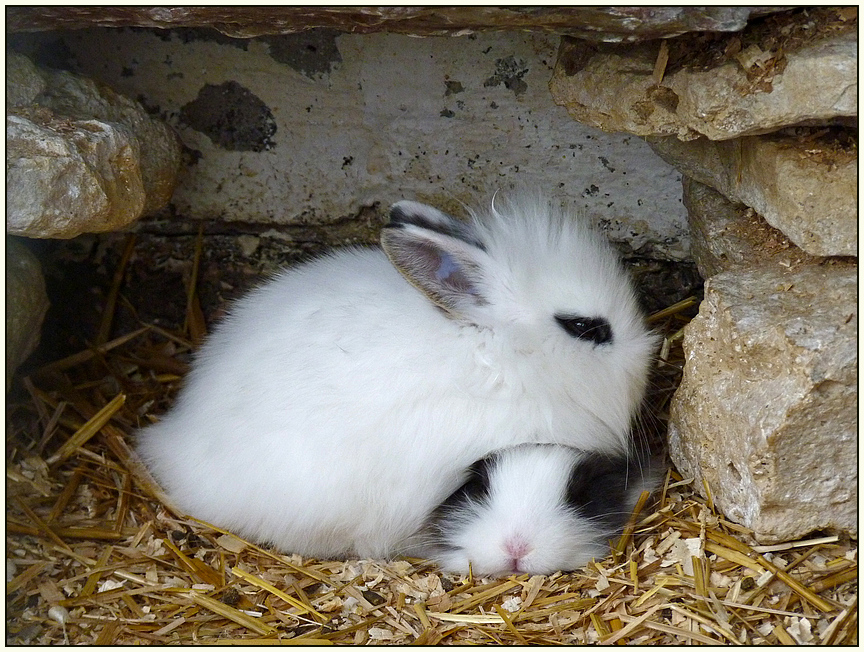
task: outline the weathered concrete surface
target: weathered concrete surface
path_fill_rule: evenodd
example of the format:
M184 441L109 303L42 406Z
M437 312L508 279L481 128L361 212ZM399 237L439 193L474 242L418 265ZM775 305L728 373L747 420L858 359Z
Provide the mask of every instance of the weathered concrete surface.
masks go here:
M769 136L746 137L730 141L716 142L705 138L684 142L672 137L647 139L655 152L685 175L714 188L729 198L754 208L767 222L781 231L803 250L815 256L858 256L858 185L857 146L846 152L821 147L818 141L778 134Z
M19 54L7 57L6 184L6 221L8 234L42 238L70 238L85 232L99 232L121 229L145 213L161 208L169 201L178 177L180 162L180 143L169 127L149 117L142 107L107 88L68 73L40 69Z
M772 227L752 209L742 204L732 202L712 188L685 176L682 180L683 202L688 212L691 240L691 253L702 277L706 279L718 273L735 268L748 268L770 264L789 268L803 264L814 264L819 262L818 258L808 255L795 245L780 231Z
M628 46L598 45L564 38L550 87L557 104L565 106L573 119L609 132L628 132L643 136L673 135L685 141L703 135L712 140L724 140L737 137L772 132L784 126L832 121L837 117L857 117L857 33L853 31L827 37L784 55L785 69L771 79L770 91L748 79L748 70L738 60L729 60L709 70L680 69L664 76L660 83L654 73L661 45L657 42Z
M697 490L707 483L715 504L730 518L752 529L761 542L792 540L819 528L857 534L857 434L858 426L857 265L808 265L788 272L777 265L725 272L708 279L699 315L686 327L684 343L686 362L682 383L672 402L669 439L672 459L684 476L693 476Z
M292 33L315 28L334 29L352 33L391 32L415 35L460 35L483 30L534 30L568 34L592 40L627 41L665 37L693 31L738 31L745 26L749 18L783 10L787 7L725 7L721 6L685 7L435 6L326 7L322 6L188 7L134 7L19 6L6 8L7 32L61 29L79 29L96 26L113 27L131 26L165 28L188 27L208 27L217 29L229 36L241 38Z
M102 81L158 111L177 131L190 153L190 163L172 200L172 215L229 222L250 227L335 224L376 206L379 211L400 198L415 198L455 212L515 186L536 187L593 218L626 253L671 260L688 259L689 246L685 212L680 202L680 175L634 136L606 134L572 121L550 98L547 85L558 44L556 36L509 32L487 33L461 38L412 38L393 34L353 35L321 31L241 42L212 34L98 29L32 36L32 52L63 51L79 73Z
M6 388L8 392L16 368L35 350L39 342L42 323L49 306L44 280L38 260L25 246L11 238L6 238L6 247Z

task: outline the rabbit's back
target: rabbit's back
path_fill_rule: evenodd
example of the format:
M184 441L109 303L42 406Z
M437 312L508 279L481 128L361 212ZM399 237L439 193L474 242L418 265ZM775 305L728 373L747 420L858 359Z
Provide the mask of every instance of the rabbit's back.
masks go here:
M444 498L460 469L492 448L491 437L507 438L518 404L498 382L500 372L488 357L494 342L478 348L476 339L459 333L463 327L444 316L393 270L379 250L349 250L291 269L242 299L216 328L201 350L172 412L139 434L139 450L158 479L184 510L255 539L271 541L294 551L322 556L351 554L344 541L365 542L357 554L383 557L395 542L419 527L423 515ZM537 416L527 414L517 420L524 425ZM290 516L273 507L291 508Z

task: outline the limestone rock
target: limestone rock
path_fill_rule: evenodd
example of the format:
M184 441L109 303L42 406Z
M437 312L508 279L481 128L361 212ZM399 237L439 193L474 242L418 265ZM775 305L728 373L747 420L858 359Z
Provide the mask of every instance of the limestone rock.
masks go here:
M94 120L120 125L131 132L139 144L140 167L146 195L143 213L148 214L166 205L170 199L177 181L181 159L181 151L178 138L167 124L150 117L141 105L92 80L63 71L44 71L48 88L36 99L39 104L52 110L60 116L78 120Z
M812 264L819 262L817 258L810 256L794 245L778 230L772 227L752 209L742 204L734 203L713 189L685 176L682 180L683 189L682 200L688 212L691 240L691 253L702 277L706 279L720 272L732 269L770 263L789 268L803 263Z
M686 327L684 343L686 361L682 383L672 402L670 425L670 453L675 464L684 476L693 477L700 492L705 481L717 506L731 519L753 529L760 542L792 540L818 529L857 533L857 266L838 264L807 266L791 271L770 267L725 272L708 279L699 315Z
M25 106L33 103L37 96L45 90L46 86L45 80L34 63L24 56L9 53L7 57L6 76L6 103L7 107Z
M54 29L79 29L96 26L111 27L131 26L165 28L190 27L210 27L237 38L293 33L323 27L352 33L391 32L425 36L460 35L485 30L534 30L568 34L589 40L632 41L706 30L716 32L741 30L750 18L788 9L784 7L705 6L701 7L639 7L463 6L343 6L269 6L147 7L23 6L7 8L6 25L8 32Z
M40 265L35 256L23 245L13 239L7 238L6 247L6 388L8 392L15 369L35 350L40 338L41 326L49 305Z
M815 256L858 256L858 175L856 150L841 152L820 149L817 143L796 137L778 135L747 137L731 141L715 142L704 138L683 142L673 137L647 139L655 152L685 175L714 188L733 201L741 202L755 209L767 222L781 231L803 250Z
M44 238L72 238L84 232L100 232L119 229L140 217L144 204L145 196L138 159L138 143L132 134L120 125L91 120L62 123L51 121L40 124L19 116L9 115L6 120L7 170L7 234Z
M179 174L181 153L179 140L169 127L147 115L141 106L106 87L68 73L39 69L23 56L13 54L7 58L7 233L32 237L70 238L85 232L97 232L120 229L141 216L163 207L170 199Z
M724 140L741 136L767 133L788 125L829 123L837 117L857 117L857 33L847 32L812 42L784 55L785 70L758 84L748 77L749 70L736 60L729 60L708 70L681 68L658 79L655 69L661 45L657 42L629 46L597 45L564 38L550 87L557 104L565 106L575 120L612 132L629 132L642 136L671 134L685 141L703 135L712 140Z

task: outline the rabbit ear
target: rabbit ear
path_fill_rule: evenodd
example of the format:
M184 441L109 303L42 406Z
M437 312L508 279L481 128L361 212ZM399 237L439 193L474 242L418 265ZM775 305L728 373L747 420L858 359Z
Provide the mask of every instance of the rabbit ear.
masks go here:
M482 293L482 277L481 266L486 256L484 248L470 226L451 217L434 208L413 201L401 201L391 207L390 222L381 232L381 244L390 261L403 276L435 303L455 317L464 317L470 308L488 303Z

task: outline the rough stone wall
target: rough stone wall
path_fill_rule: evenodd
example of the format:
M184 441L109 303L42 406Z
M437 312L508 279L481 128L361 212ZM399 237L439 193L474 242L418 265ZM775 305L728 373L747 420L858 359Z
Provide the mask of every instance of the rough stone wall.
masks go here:
M538 187L592 215L624 249L646 256L677 260L688 258L689 246L678 173L662 161L642 141L627 134L607 134L574 122L550 98L548 88L559 40L557 36L514 32L485 33L471 36L416 38L392 34L353 35L324 30L246 40L231 39L209 30L90 29L61 34L17 35L12 44L49 64L68 66L135 98L174 127L188 150L189 163L171 203L176 216L250 224L326 224L359 214L366 207L386 205L401 198L418 198L461 213L460 201L471 204L488 199L494 191L519 184Z
M645 43L629 48L564 40L551 86L553 95L578 120L612 131L628 131L646 137L656 152L682 172L694 260L707 282L699 314L684 330L684 377L671 405L669 444L673 463L730 518L752 529L757 539L766 542L790 540L820 529L857 534L857 286L858 212L857 119L857 8L803 8L754 21L737 35L696 35Z

